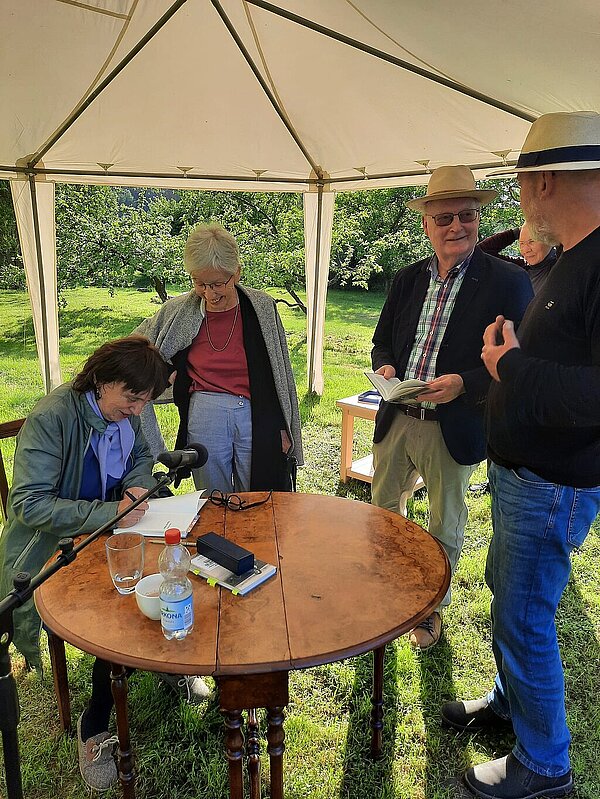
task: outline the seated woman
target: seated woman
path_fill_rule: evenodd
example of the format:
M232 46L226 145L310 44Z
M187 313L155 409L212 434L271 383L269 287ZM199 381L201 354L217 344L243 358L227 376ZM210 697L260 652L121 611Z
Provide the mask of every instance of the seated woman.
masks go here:
M59 539L93 532L131 504L124 491L137 497L157 483L152 476L153 458L141 430L139 415L147 402L159 396L168 385L171 369L154 346L141 335L107 342L93 353L73 382L62 385L40 400L29 415L17 439L12 486L8 500L7 524L0 539L0 598L11 590L14 576L22 570L35 576L56 550ZM84 779L91 787L104 789L118 778L112 751L115 741L107 732L112 703L109 665L97 659L93 671L91 701L78 723L80 768ZM41 667L39 644L41 621L30 599L14 613L14 644L32 666ZM119 527L131 527L142 517L148 505L143 503L119 521Z
M190 234L185 247L184 264L194 283L193 291L167 301L152 318L143 322L135 332L148 337L177 370L172 394L181 416L176 448L185 447L188 442L202 442L210 454L206 465L194 471L195 487L222 491L285 490L288 455L302 465L302 449L297 395L284 330L273 299L266 293L239 285L241 268L237 243L231 234L217 224L198 225ZM143 415L144 432L155 454L164 448L151 404Z

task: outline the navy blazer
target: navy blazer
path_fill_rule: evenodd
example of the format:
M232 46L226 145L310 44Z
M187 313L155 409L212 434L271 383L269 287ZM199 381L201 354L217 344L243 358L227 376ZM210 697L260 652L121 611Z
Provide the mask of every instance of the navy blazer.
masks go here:
M481 360L482 338L485 329L500 314L518 325L533 295L532 285L526 271L517 266L485 253L476 247L459 291L442 340L436 363L436 375L459 374L463 379L466 392L451 402L437 404L438 418L445 443L454 460L463 465L478 463L484 459L486 447L483 414L484 404L491 378ZM430 257L402 269L396 274L373 336L372 365L374 371L387 363L395 367L398 378L404 375L415 337L418 322L430 280ZM397 405L382 401L376 417L374 440L377 444L384 438L398 409Z

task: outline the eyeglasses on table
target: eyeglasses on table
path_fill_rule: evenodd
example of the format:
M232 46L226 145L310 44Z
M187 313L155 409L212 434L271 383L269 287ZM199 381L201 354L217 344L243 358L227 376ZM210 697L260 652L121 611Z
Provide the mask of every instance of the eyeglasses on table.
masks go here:
M236 494L226 494L215 488L210 494L209 499L212 504L219 506L224 506L230 510L235 511L242 511L262 505L269 501L272 495L272 490L269 491L267 496L263 499L255 502L248 503Z

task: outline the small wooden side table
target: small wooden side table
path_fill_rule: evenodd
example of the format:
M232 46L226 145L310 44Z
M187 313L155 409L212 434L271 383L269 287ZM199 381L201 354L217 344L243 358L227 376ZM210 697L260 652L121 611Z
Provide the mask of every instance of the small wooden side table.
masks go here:
M358 394L336 401L336 406L342 410L341 447L340 476L341 482L346 483L351 477L368 483L372 483L373 471L372 453L353 461L352 461L354 430L354 418L361 418L374 421L379 405L374 403L358 401Z
M373 460L372 453L352 461L354 430L354 418L361 418L374 421L380 404L359 401L357 394L343 399L337 400L336 404L342 411L340 477L341 483L347 483L350 477L371 484L373 479ZM414 492L425 486L423 479L420 476L414 488Z

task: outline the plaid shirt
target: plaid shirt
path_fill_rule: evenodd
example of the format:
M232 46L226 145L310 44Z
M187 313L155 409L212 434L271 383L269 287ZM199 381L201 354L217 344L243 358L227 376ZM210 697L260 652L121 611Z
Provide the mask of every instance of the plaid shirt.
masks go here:
M463 262L451 269L445 279L439 277L437 256L433 256L428 266L431 276L429 286L425 297L415 335L414 341L403 379L419 379L431 382L436 376L436 362L441 343L461 285L471 260L472 251ZM435 403L422 403L423 407L435 408Z

